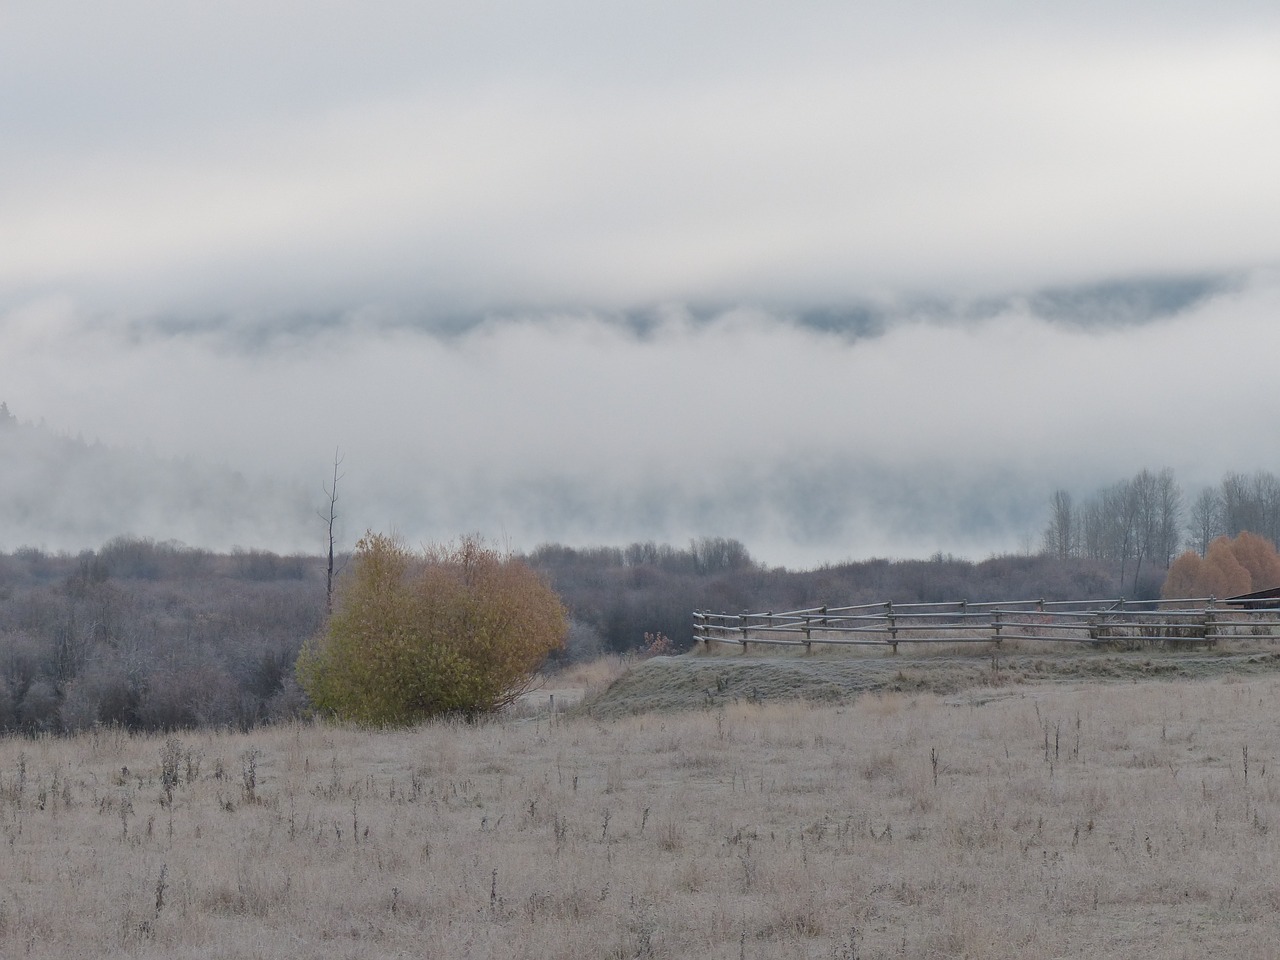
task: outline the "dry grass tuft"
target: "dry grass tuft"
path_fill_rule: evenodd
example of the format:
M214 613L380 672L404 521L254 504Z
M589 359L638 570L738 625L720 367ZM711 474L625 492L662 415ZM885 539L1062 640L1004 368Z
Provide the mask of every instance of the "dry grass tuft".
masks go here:
M614 654L579 663L572 664L557 672L548 681L548 685L570 688L581 688L589 694L596 693L605 689L615 680L624 674L634 663L634 659Z

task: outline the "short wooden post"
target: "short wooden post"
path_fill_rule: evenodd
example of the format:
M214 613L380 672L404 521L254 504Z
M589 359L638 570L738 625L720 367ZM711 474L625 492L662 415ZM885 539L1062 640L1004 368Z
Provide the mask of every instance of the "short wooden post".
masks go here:
M892 601L886 602L888 630L890 635L890 643L895 654L898 652L897 629L895 616Z

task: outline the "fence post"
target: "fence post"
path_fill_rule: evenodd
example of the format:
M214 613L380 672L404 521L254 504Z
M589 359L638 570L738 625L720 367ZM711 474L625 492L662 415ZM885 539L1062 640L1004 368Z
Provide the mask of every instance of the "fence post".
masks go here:
M896 621L892 601L886 602L888 631L890 635L890 641L894 653L896 654L898 650L897 632Z
M993 632L992 639L993 643L998 647L1000 646L1002 641L1001 632L1002 625L1001 620L1001 612L997 607L991 611L991 623Z
M811 617L808 613L803 616L803 626L804 644L806 648L806 654L811 653Z
M749 612L744 611L740 618L740 627L742 636L741 640L742 652L744 655L747 653L748 635L749 628L748 623Z
M1206 642L1215 647L1217 643L1216 638L1210 641L1210 625L1216 598L1211 595L1206 606L1203 621L1203 635Z

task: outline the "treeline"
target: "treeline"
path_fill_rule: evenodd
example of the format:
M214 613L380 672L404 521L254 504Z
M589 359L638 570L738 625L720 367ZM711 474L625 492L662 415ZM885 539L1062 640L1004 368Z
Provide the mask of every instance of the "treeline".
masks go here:
M253 550L222 554L144 539L116 538L98 550L72 555L24 549L0 557L0 732L65 732L107 723L148 731L210 726L246 729L306 713L308 705L294 678L294 665L302 642L323 627L325 602L325 559L317 556L284 556ZM1115 580L1106 565L1080 558L1005 555L977 563L940 554L928 560L873 559L799 571L765 568L736 540L706 537L682 548L648 542L617 548L540 547L525 557L563 598L571 617L566 648L557 658L561 662L641 649L647 636L664 635L681 651L691 643L691 612L696 609L724 612L894 601L1103 598L1114 595Z
M1118 582L1134 596L1144 592L1142 577L1145 566L1149 575L1151 565L1166 571L1181 542L1182 532L1182 491L1168 468L1155 472L1145 469L1130 479L1121 481L1098 492L1078 506L1066 490L1056 490L1052 497L1050 519L1043 535L1044 553L1061 559L1080 558L1104 563L1117 568Z
M320 628L324 611L323 563L318 559L250 550L221 555L172 543L118 537L97 550L71 555L24 549L0 557L0 730L62 732L106 723L151 730L214 726L243 729L296 714L304 705L292 676L300 642Z
M1107 565L1132 596L1153 597L1152 583L1162 579L1174 558L1185 548L1204 558L1214 540L1250 532L1280 544L1280 478L1265 470L1250 475L1228 472L1216 487L1203 488L1187 507L1182 489L1169 468L1154 472L1147 469L1103 489L1078 504L1067 490L1055 490L1050 502L1050 517L1042 536L1043 553L1059 559L1088 559Z
M938 554L927 560L874 559L830 565L807 571L772 570L754 562L742 544L729 540L727 549L704 552L696 542L687 551L663 545L636 544L623 548L575 548L557 545L538 548L527 559L545 574L568 606L571 617L569 641L563 659L583 659L607 652L627 652L641 647L647 634L663 633L682 651L691 644L691 611L698 610L732 613L879 602L985 601L1043 597L1047 599L1102 598L1117 596L1115 579L1105 564L1078 558L1059 559L1046 555L999 556L978 562ZM733 563L699 566L698 556L734 557ZM1156 596L1160 585L1157 580L1150 595Z
M1274 544L1280 543L1280 478L1267 471L1260 471L1253 474L1227 473L1217 487L1206 488L1191 502L1188 517L1186 546L1203 557L1214 540L1221 536L1234 537L1243 532L1250 531L1266 538Z

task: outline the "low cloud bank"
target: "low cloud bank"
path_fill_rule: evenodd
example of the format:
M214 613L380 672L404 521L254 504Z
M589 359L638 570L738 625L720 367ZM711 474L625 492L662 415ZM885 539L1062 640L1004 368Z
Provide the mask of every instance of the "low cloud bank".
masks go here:
M1035 297L1015 298L977 316L963 308L891 315L878 332L819 329L797 313L741 308L706 314L675 307L656 311L641 325L606 313L529 313L464 324L450 331L364 311L313 322L123 323L89 315L67 298L33 302L0 317L0 354L7 358L3 397L23 420L42 420L50 431L189 464L193 478L239 473L252 490L236 500L176 482L174 469L91 470L66 506L29 507L23 536L57 547L96 546L101 533L129 532L202 544L304 549L323 542L315 516L335 448L343 452L342 515L349 541L369 526L424 541L475 530L528 548L541 541L612 542L736 536L767 561L794 565L872 555L925 556L937 550L971 556L1022 548L1038 533L1054 486L1085 492L1144 467L1171 466L1185 486L1215 483L1226 469L1277 469L1262 442L1280 398L1273 365L1280 287L1272 275L1255 273L1134 321L1090 326L1046 318L1035 311ZM125 524L121 504L186 503ZM32 471L10 470L7 483L19 486ZM166 476L161 494L149 476Z

